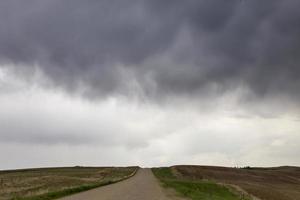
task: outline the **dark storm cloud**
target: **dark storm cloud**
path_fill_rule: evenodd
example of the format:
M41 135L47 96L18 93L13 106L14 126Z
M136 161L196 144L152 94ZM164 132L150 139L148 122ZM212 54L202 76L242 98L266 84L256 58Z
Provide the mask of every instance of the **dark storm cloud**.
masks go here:
M300 82L300 55L300 15L298 11L300 4L298 0L272 1L246 0L188 0L184 1L132 0L104 0L100 1L58 0L5 0L0 2L0 58L2 63L16 63L18 68L26 67L37 64L53 83L69 91L75 91L82 86L90 95L99 97L126 90L124 85L131 81L124 73L130 72L144 91L148 91L156 96L173 95L200 95L208 90L218 94L242 86L247 88L253 93L254 97L263 97L267 95L283 95L294 100L299 100Z

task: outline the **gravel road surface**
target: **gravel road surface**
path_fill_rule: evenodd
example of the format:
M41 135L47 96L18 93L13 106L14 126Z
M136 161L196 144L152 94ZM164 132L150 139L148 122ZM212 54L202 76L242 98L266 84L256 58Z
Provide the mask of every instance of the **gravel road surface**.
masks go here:
M62 198L59 200L172 200L180 198L175 197L173 192L167 191L161 187L158 181L154 176L151 169L139 169L135 176L123 181L113 184L101 187L91 190L73 195Z

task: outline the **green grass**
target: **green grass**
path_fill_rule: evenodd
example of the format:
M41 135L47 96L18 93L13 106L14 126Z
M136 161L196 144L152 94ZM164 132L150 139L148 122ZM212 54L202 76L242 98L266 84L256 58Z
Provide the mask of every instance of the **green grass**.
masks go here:
M105 182L102 182L102 183L79 186L74 188L65 189L60 191L46 193L41 195L32 196L28 197L16 197L11 200L50 200L59 198L73 194L92 189L102 186L114 183L113 181L109 181ZM114 181L117 182L119 181Z
M196 181L188 180L181 180L174 175L173 175L171 170L169 169L171 168L153 168L152 170L154 174L163 184L163 186L168 187L174 188L178 193L185 197L187 197L193 200L239 200L243 199L247 200L247 198L242 197L238 197L240 196L232 192L226 187L215 183L211 181L204 180L195 182Z
M55 199L76 193L113 183L126 179L135 173L137 167L64 167L62 168L43 168L35 169L13 170L0 171L0 200L48 200Z
M156 177L158 177L160 179L176 179L176 178L171 171L170 168L166 167L162 167L160 168L153 168L152 170Z

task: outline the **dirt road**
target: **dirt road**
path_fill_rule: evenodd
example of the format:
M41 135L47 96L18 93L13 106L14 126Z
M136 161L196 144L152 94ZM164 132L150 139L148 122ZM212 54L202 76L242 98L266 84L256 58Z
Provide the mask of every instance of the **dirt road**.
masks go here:
M160 186L158 180L154 176L150 169L139 169L136 175L124 181L117 183L105 186L88 191L77 194L60 199L61 200L170 200L179 199L169 192L168 191L168 195L165 190Z

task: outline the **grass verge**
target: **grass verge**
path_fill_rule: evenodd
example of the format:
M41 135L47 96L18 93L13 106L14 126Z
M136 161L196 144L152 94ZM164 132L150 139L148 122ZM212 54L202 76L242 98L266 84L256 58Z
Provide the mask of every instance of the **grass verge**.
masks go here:
M74 194L81 192L86 191L99 187L115 183L125 180L135 175L138 169L137 167L132 174L129 175L117 180L111 180L103 182L93 184L78 186L79 187L70 188L58 191L46 193L45 194L28 197L23 197L25 198L19 197L11 199L14 200L51 200L56 199Z
M185 180L181 180L172 173L171 169L166 167L167 168L153 168L152 170L155 176L162 182L164 187L169 187L174 189L180 194L185 197L187 197L193 200L246 200L250 199L246 197L241 197L233 192L228 188L224 186L218 184L211 181L203 180L199 181Z
M65 189L60 191L45 193L45 194L28 197L16 197L11 200L50 200L59 198L73 194L85 191L113 183L114 182L107 181L109 182L105 182L97 184L85 185L73 188Z
M0 200L50 200L55 199L96 188L102 186L118 182L134 176L139 167L71 167L69 168L46 168L34 169L18 170L0 171Z

